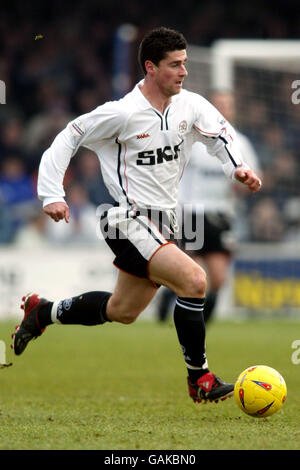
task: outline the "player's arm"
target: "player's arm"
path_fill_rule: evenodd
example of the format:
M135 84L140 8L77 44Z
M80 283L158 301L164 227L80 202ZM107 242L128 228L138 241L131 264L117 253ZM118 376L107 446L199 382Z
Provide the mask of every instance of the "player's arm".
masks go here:
M227 177L243 184L252 192L256 192L260 189L262 184L260 179L256 173L243 161L237 141L235 130L211 104L204 100L205 104L205 112L200 114L199 119L195 122L194 127L198 133L200 139L206 146L208 151L212 156L216 156L220 161L224 172Z
M255 192L259 191L262 185L262 183L260 179L253 170L240 167L242 168L237 168L234 172L234 179L247 186L248 188L251 192Z
M44 212L49 216L56 222L59 222L60 220L64 219L67 224L69 221L70 214L68 205L64 202L53 202L55 203L51 203L44 206Z
M217 156L221 162L224 173L227 177L244 185L252 192L256 192L260 190L262 183L258 175L248 165L241 157L240 150L237 143L234 129L228 124L227 124L226 128L223 128L220 134L210 145L209 151ZM231 135L227 135L229 131Z
M120 132L122 122L122 112L114 105L108 104L99 107L94 111L85 115L81 116L68 124L65 129L58 134L51 145L44 153L41 160L39 168L37 189L39 198L43 203L44 212L57 222L61 220L69 221L69 209L65 201L65 193L63 183L65 173L69 165L71 159L76 153L79 147L83 146L92 150L94 149L94 144L105 138L109 138Z
M62 219L69 220L69 218L67 214L68 208L64 198L65 194L63 183L64 176L75 148L71 141L68 130L66 129L58 134L52 144L44 153L39 166L37 191L39 199L42 200L44 212L57 222Z
M57 222L63 219L67 222L69 221L69 209L65 201L65 193L63 185L63 181L65 173L69 165L70 161L76 150L76 142L68 126L64 130L60 132L54 140L52 144L44 153L39 166L37 191L39 199L43 202L43 208L45 213Z

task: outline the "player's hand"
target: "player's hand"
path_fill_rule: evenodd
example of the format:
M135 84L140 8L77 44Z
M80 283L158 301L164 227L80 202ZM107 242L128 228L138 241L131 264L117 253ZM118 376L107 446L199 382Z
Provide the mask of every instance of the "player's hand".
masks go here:
M44 208L44 212L49 216L56 222L58 222L63 219L64 219L66 223L68 223L70 214L69 213L69 208L67 204L63 202L56 202L46 205Z
M234 175L237 180L247 186L248 188L251 192L255 192L259 191L262 185L262 183L259 177L250 169L245 170L240 168L235 171Z

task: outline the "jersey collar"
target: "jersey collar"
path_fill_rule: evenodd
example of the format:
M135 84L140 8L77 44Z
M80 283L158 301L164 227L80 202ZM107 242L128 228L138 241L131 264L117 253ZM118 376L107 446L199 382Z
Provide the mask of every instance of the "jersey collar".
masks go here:
M143 110L152 108L152 105L150 103L143 94L140 89L140 85L143 84L144 80L142 79L137 83L132 91L136 102L139 106Z
M142 110L151 109L153 109L153 107L147 99L143 94L140 89L140 85L144 82L144 78L137 83L132 91L135 101ZM177 99L178 95L174 95L171 99L171 103L175 101Z

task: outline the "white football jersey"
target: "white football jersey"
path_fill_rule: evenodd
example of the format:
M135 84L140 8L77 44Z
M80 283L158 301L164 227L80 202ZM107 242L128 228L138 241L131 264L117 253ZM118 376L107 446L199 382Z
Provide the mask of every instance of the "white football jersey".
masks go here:
M70 161L81 145L97 153L100 162L104 181L112 197L123 206L151 207L158 209L173 209L177 206L179 182L190 156L192 144L196 141L203 142L210 154L217 156L226 175L232 177L236 167L244 164L236 141L234 129L210 103L198 94L183 89L178 95L174 95L163 115L152 106L142 93L138 84L121 100L104 103L91 112L81 116L68 124L66 128L57 135L52 144L43 154L39 168L38 187L38 194L44 206L53 202L64 201L63 178Z
M225 176L218 159L209 154L205 145L200 142L196 142L193 146L191 152L190 160L180 183L179 199L182 206L188 202L187 208L194 210L198 208L210 213L220 212L232 215L234 211L235 199L235 194L232 187ZM240 132L236 131L236 139L244 162L256 172L260 172L258 158L254 149L248 138Z

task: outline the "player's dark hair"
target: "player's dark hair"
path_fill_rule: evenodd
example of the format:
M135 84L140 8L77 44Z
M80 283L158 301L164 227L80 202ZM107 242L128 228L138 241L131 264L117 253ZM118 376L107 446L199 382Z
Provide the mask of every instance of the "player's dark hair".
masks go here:
M139 47L138 57L139 63L145 76L146 74L145 61L149 60L156 65L165 58L167 53L177 50L183 50L187 48L187 42L184 36L180 32L164 27L160 27L150 31L143 39Z

